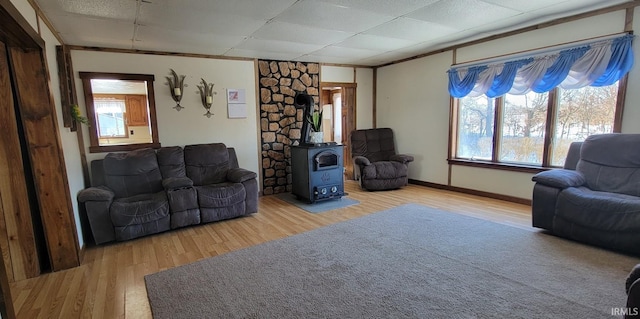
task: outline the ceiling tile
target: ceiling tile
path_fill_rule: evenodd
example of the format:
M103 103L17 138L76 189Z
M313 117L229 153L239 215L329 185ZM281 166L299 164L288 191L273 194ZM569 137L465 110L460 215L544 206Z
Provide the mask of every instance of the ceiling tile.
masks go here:
M161 5L185 9L191 11L197 11L213 13L220 15L224 15L229 14L235 16L242 16L266 21L272 18L292 5L297 2L294 0L270 0L266 1L246 0L191 0L187 1L183 0L163 0Z
M369 57L379 54L383 52L370 50L349 48L334 46L328 46L321 49L310 53L310 55L319 56L345 57L351 57L359 59Z
M235 47L237 48L247 50L275 52L304 54L315 51L323 47L323 45L305 44L298 43L285 41L279 41L250 38Z
M130 48L133 35L134 29L133 24L115 20L91 18L75 15L65 15L65 18L60 19L56 19L56 28L62 37L74 38L73 44L89 46L98 46L115 42L121 47L123 43L127 43ZM77 33L77 29L82 29L84 33Z
M108 18L120 20L133 21L135 18L137 2L129 0L85 0L81 1L71 0L60 0L56 1L60 4L60 9L65 12L95 17ZM48 1L39 1L43 3Z
M417 41L424 41L440 37L457 32L459 29L443 25L410 18L401 17L364 32L362 33L367 34Z
M162 51L175 52L188 52L193 51L192 53L220 55L245 40L243 36L227 36L205 33L186 32L170 30L154 27L139 26L134 46L139 49L154 49Z
M140 50L146 50L164 52L179 53L192 54L215 55L221 56L231 48L211 47L201 44L196 45L192 44L181 44L172 42L168 42L160 40L151 40L149 41L135 42L133 49Z
M188 31L202 33L211 32L209 33L224 34L234 36L249 36L264 24L266 21L254 19L228 14L224 14L205 11L193 10L188 8L183 9L179 7L169 7L165 5L146 4L141 7L138 23L142 25L160 27L181 31Z
M525 12L535 10L546 7L555 5L563 2L567 2L569 0L538 0L534 1L528 0L481 0L484 2L511 9L522 12Z
M376 51L386 51L395 50L415 44L417 42L408 40L385 37L374 35L363 34L359 34L343 41L335 44L335 46L342 47L361 49L371 50Z
M271 21L256 31L252 36L259 39L276 40L313 44L326 45L344 40L354 35L356 33L324 29L305 25L300 25L277 21Z
M300 56L297 54L291 53L273 52L250 50L240 49L234 48L223 54L226 56L235 57L258 58L262 59L279 60L294 60Z
M380 13L381 14L395 16L401 16L423 7L439 1L440 0L319 0L321 1L344 7Z
M406 16L408 17L435 23L461 29L465 29L475 27L497 20L520 14L520 12L511 9L505 8L477 0L458 0L456 1L440 1L411 13Z
M380 24L393 20L392 16L386 15L355 9L349 9L342 6L311 0L300 1L276 17L275 21L287 22L301 25L305 25L334 30L357 33L364 31Z
M304 55L293 60L295 61L308 62L310 61L322 63L342 64L365 65L360 63L361 59L352 57L342 57L328 56L309 54L311 55Z
M553 19L588 11L611 6L622 3L631 2L627 0L568 0L533 11L532 10L531 14L549 19Z

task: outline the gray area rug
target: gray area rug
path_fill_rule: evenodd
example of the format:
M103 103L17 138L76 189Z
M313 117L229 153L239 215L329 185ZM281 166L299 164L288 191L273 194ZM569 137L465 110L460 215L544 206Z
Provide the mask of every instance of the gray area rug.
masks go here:
M333 199L315 202L316 203L311 204L307 202L297 199L296 196L291 193L281 193L274 195L277 197L302 209L307 211L311 213L322 213L331 210L337 209L354 205L359 204L359 201L346 197L342 197L338 199Z
M160 272L145 277L150 304L154 318L495 318L612 318L612 308L625 307L624 279L639 259L564 240L545 234L495 223L414 204L408 204L388 210Z

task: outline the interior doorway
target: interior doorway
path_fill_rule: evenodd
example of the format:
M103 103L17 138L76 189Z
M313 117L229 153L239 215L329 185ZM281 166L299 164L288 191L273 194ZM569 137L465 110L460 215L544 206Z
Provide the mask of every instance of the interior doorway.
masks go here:
M9 283L38 276L42 270L58 271L80 265L79 248L73 210L59 134L55 105L52 99L44 50L46 43L9 1L0 1L0 100L0 110L3 115L0 120L2 131L0 135L0 219L0 286L5 307L0 309L1 317L15 318Z
M343 146L343 163L345 170L345 178L353 180L353 166L351 158L350 141L350 134L356 127L356 83L326 82L320 84L321 91L320 98L320 107L323 112L323 119L322 130L324 133L324 142L335 141Z

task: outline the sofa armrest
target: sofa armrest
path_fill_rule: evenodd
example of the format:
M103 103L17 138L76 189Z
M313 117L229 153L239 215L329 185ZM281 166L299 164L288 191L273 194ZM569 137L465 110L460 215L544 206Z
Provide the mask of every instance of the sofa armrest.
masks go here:
M628 294L633 284L639 280L640 278L640 264L637 264L629 273L625 283L625 290L627 294ZM640 291L637 292L640 293Z
M115 195L113 191L108 188L104 186L93 187L87 188L82 190L78 193L77 198L79 202L84 203L90 201L112 201Z
M389 160L399 162L405 164L414 161L414 157L409 155L401 154L396 154L391 156L390 156Z
M556 169L552 170L541 172L533 176L532 179L534 182L549 186L558 188L562 189L570 187L577 187L582 186L586 183L586 179L580 172L572 170L562 169Z
M640 307L640 264L637 264L632 270L628 276L626 280L625 287L626 292L628 296L627 301L627 307L637 309Z
M241 168L231 168L227 173L227 180L228 180L235 183L241 183L246 181L249 180L257 178L257 174L254 172Z
M78 201L83 204L95 244L100 244L116 240L115 239L115 233L113 224L110 215L110 209L115 193L105 186L100 186L96 187L91 187L80 191L77 197Z
M190 178L186 177L170 177L163 180L162 184L165 190L173 190L183 188L191 187L193 186L193 182Z
M362 156L355 156L354 155L353 160L356 165L366 166L371 165L371 162L366 157Z

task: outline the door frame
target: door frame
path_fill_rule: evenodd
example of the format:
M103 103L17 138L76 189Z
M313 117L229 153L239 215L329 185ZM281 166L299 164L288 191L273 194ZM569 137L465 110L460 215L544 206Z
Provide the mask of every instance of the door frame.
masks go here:
M63 152L57 120L57 111L54 99L50 91L50 81L45 52L45 42L11 2L10 0L0 0L0 40L6 44L6 51L11 69L6 71L10 76L16 110L20 115L17 125L21 125L27 146L22 150L27 156L33 169L22 173L26 181L30 177L34 183L37 200L33 205L38 207L43 226L41 235L45 238L50 266L53 272L78 266L80 262L80 250ZM3 287L3 297L7 305L12 305L11 291L4 289L9 280L6 267L0 267L0 283ZM3 255L10 253L2 250ZM27 256L35 259L39 256ZM15 313L7 316L15 317ZM0 235L6 236L6 231Z
M356 97L357 89L357 83L347 82L321 82L320 86L321 102L322 100L322 91L329 88L337 88L341 91L342 109L346 106L347 113L346 116L347 121L346 122L347 132L342 131L342 141L335 141L342 144L344 149L343 152L343 160L345 171L345 175L346 179L353 179L353 164L351 159L350 140L350 135L352 131L356 129L356 109L357 101ZM352 91L352 94L344 94L347 90Z

